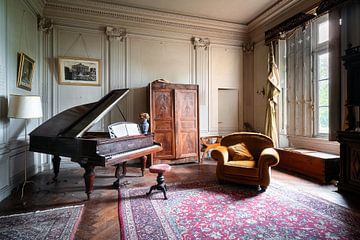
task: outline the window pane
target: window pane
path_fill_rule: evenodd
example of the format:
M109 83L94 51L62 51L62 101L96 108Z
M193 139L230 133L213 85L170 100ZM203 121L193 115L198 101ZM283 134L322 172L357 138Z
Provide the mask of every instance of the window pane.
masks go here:
M328 65L329 59L328 61L329 55L328 53L318 54L318 80L324 79L328 79L328 75L329 69Z
M319 24L318 25L318 44L325 42L329 40L329 23L330 22L326 21L324 22L323 22Z
M325 134L329 133L329 111L328 107L319 107L318 122L318 132L321 134Z
M318 102L319 106L329 106L329 87L328 89L329 82L328 80L318 81Z

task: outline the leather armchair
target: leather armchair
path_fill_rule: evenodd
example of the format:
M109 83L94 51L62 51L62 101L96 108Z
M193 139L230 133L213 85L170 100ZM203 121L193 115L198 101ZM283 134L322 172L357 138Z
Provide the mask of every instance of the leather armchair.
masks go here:
M279 162L279 156L277 152L274 148L273 141L265 135L259 133L245 132L238 132L226 136L222 139L219 146L211 151L211 157L217 161L217 166L216 173L219 182L229 181L239 183L241 184L256 185L264 191L266 190L270 183L271 173L271 167L276 166ZM244 143L254 159L250 161L245 160L237 161L232 161L231 157L228 151L228 147L239 143Z

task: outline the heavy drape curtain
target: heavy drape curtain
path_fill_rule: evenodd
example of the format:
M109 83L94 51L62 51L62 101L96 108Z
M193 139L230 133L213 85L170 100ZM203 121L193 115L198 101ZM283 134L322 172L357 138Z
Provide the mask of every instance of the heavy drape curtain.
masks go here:
M266 90L267 104L266 108L265 129L265 134L271 138L272 138L275 147L278 147L278 131L276 121L276 106L278 102L277 97L280 93L280 84L279 71L275 61L274 51L275 45L272 41L269 47L268 61L269 71L267 79Z

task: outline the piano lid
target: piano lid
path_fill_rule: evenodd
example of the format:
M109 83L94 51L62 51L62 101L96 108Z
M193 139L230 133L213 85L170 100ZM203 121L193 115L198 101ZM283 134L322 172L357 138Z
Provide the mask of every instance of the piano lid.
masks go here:
M66 110L56 115L45 122L35 129L29 134L32 136L40 136L55 137L59 136L66 137L80 137L89 129L94 125L110 111L129 91L129 89L118 89L112 91L106 95L97 102L76 106Z

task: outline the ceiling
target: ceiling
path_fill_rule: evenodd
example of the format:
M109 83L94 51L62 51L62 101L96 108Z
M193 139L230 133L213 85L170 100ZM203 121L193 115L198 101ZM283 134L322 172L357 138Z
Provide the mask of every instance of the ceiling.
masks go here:
M127 6L173 13L210 19L243 24L247 24L261 13L279 1L277 0L101 0L104 2L123 5Z

